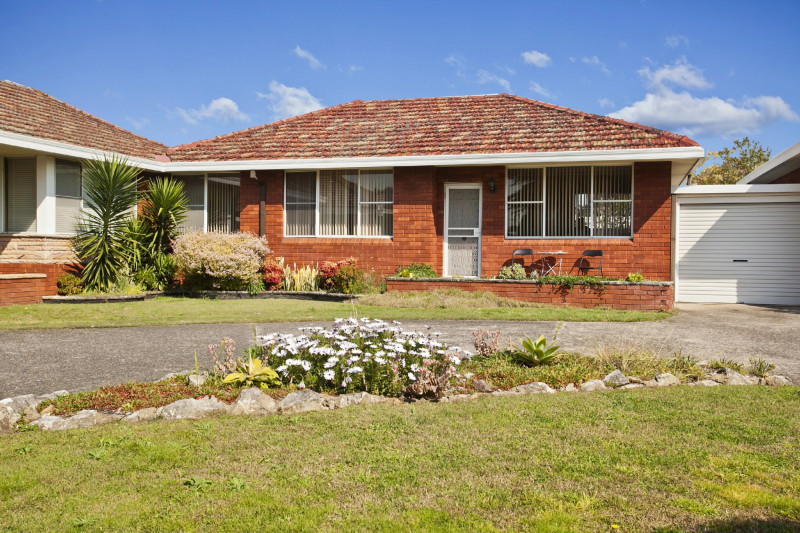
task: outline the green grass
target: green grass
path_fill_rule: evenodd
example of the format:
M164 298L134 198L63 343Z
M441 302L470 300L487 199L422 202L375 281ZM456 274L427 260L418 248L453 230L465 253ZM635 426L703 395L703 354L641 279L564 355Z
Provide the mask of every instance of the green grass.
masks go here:
M42 329L173 325L207 323L256 323L306 321L330 321L336 318L352 316L378 318L388 320L513 320L536 321L603 321L626 322L660 320L669 317L673 313L625 311L606 309L586 309L563 307L505 307L484 303L485 307L477 307L471 298L458 299L447 303L445 308L429 308L395 307L393 299L371 299L372 305L363 305L357 302L319 302L287 299L209 300L174 297L161 297L146 301L86 304L46 304L0 307L0 330L23 329Z
M502 531L567 532L610 531L614 523L623 531L796 531L800 526L800 399L798 388L735 387L695 388L678 387L667 389L483 398L470 403L356 407L339 411L267 418L223 417L194 422L157 422L133 426L118 425L64 432L29 432L0 437L0 528L12 531Z

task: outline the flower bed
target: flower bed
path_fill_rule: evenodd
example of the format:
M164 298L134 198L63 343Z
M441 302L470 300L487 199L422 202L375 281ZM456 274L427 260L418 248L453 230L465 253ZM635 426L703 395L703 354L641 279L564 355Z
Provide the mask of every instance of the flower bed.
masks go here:
M423 279L392 277L386 279L388 291L404 292L427 291L441 289L459 289L471 292L481 291L494 293L499 296L523 301L590 308L601 306L625 310L654 311L669 311L673 309L674 301L674 282L649 282L605 281L601 284L589 284L577 282L571 287L553 282L526 280L435 278Z

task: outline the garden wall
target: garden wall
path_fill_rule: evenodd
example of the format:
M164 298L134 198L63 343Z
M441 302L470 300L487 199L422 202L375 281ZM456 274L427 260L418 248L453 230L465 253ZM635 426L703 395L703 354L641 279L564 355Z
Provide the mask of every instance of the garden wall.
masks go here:
M55 294L55 291L51 292L46 274L4 274L0 273L0 306L20 304L21 305L40 303L45 295Z
M483 291L490 292L502 297L529 302L590 308L602 306L624 310L655 311L668 311L673 309L674 299L674 286L672 282L646 282L636 283L620 281L610 281L601 286L577 284L571 289L550 283L542 284L533 281L435 278L423 279L387 278L387 290L398 292L430 291L440 289L458 289L471 292Z

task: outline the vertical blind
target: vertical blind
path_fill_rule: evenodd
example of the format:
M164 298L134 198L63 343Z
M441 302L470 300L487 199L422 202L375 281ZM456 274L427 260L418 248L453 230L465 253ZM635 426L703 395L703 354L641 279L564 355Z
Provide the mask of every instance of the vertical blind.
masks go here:
M82 205L81 165L76 162L56 159L55 166L56 212L56 233L74 233L77 226Z
M632 235L632 166L575 166L520 169L509 169L507 189L507 237L600 237Z
M285 235L290 236L391 236L393 231L393 174L391 170L360 170L347 169L313 172L287 172L285 176Z
M239 231L239 191L240 187L239 176L234 174L209 174L208 179L208 231L230 233Z
M173 179L183 184L185 194L188 200L187 205L188 209L186 215L186 219L179 229L183 232L203 231L204 227L205 195L205 179L204 175L186 175L184 176L173 176Z
M13 233L18 232L33 232L37 231L36 220L36 158L6 158L5 188L6 208L6 231Z

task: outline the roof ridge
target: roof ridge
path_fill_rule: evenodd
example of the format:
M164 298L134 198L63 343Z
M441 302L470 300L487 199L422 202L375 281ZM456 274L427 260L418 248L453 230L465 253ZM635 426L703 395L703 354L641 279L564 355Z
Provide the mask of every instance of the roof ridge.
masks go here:
M654 133L659 135L677 140L685 140L693 145L700 146L697 142L684 135L675 134L669 131L637 123L627 121L606 115L601 115L582 111L532 99L512 94L502 93L501 96L534 104L553 109L567 112L573 114L615 123L644 131L648 133Z
M157 144L164 149L164 154L166 154L169 148L166 144L137 134L125 129L99 117L70 104L43 91L42 90L31 87L9 80L4 80L0 83L9 83L17 86L29 91L35 92L63 105L89 118L100 122L124 133L132 135L148 142Z

